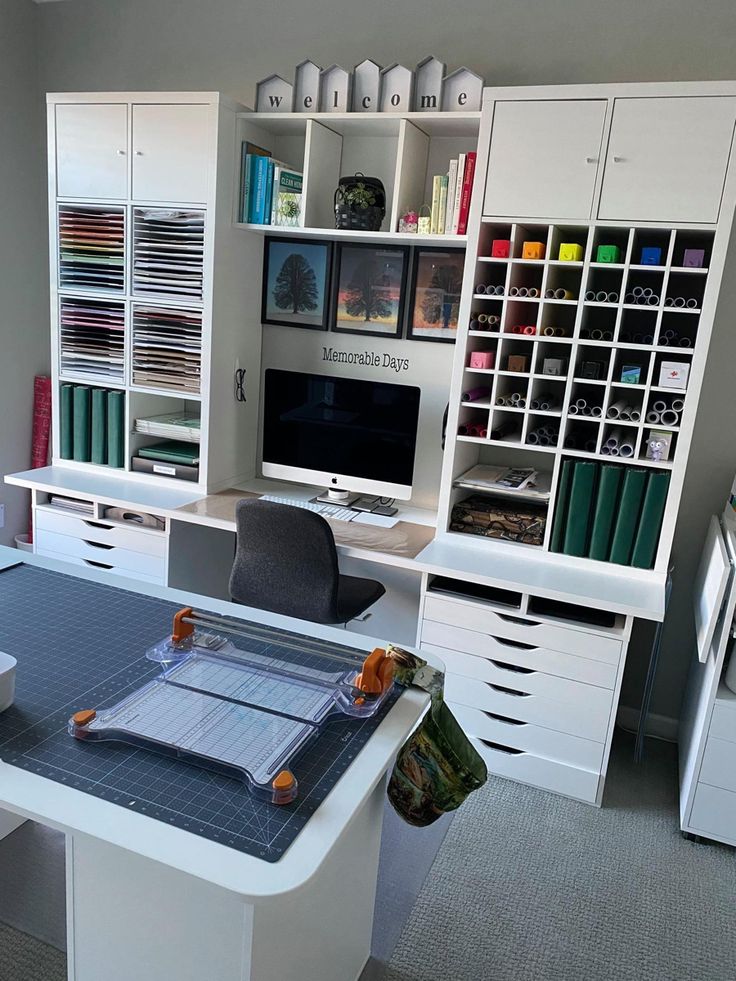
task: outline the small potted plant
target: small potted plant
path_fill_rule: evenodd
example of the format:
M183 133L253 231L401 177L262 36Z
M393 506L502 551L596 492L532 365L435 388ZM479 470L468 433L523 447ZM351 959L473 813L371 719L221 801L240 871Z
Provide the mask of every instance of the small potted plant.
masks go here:
M341 177L334 197L336 228L341 229L379 231L386 212L385 188L379 179L357 173L348 177Z

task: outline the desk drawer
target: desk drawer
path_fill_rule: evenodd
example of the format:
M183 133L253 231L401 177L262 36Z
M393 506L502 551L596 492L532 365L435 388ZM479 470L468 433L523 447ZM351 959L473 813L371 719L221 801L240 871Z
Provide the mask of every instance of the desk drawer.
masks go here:
M37 530L36 539L37 551L41 554L53 553L57 555L96 561L109 566L163 579L165 575L165 556L158 557L129 549L63 535L41 529Z
M709 731L709 739L714 736L720 739L725 740L731 743L736 743L736 706L733 702L725 703L717 698L714 704L713 713ZM733 747L733 751L736 755L736 747Z
M520 751L510 751L502 746L471 737L472 743L486 763L490 773L515 780L591 803L595 803L598 789L599 772L571 766Z
M518 723L503 717L499 717L456 703L447 703L468 736L474 737L515 750L519 750L547 759L598 772L602 767L604 745L600 743L526 723Z
M455 602L434 596L426 595L424 613L425 619L480 632L494 636L518 641L536 646L577 655L618 665L621 654L622 643L619 639L524 618L516 615L501 613L477 605Z
M120 526L109 522L81 518L74 516L51 512L42 508L36 508L36 531L45 531L106 545L125 548L138 552L159 557L166 556L166 538L163 533L131 527Z
M445 677L445 694L447 700L522 722L532 723L560 732L603 743L606 739L612 704L611 694L601 689L592 689L580 697L579 701L560 701L546 696L525 691L520 682L500 684L475 680L449 673ZM594 691L607 696L606 702L587 697Z
M466 656L472 655L481 658L511 664L521 668L540 670L555 676L611 689L615 687L618 669L617 665L535 646L437 622L424 620L422 626L421 645L429 649L436 648L439 654L440 648L460 652Z
M166 585L164 576L155 576L116 567L99 561L82 559L36 547L36 554L67 563L71 565L122 576L138 582L146 582L158 585Z
M712 835L731 844L736 846L736 793L702 783L698 783L691 813L688 829L695 833L706 835Z
M708 737L699 777L699 781L729 791L736 792L736 745L731 742L715 737L711 733Z

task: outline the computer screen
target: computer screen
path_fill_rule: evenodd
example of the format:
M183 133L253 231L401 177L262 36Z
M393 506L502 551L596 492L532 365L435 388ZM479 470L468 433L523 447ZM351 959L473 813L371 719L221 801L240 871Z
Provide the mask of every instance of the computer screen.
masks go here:
M272 369L266 369L263 404L263 475L343 489L407 499L411 496L421 389L414 386Z

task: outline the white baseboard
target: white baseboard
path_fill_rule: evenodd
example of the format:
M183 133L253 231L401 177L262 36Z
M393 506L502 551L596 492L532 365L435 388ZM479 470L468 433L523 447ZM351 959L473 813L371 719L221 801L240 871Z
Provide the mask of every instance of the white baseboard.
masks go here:
M647 718L646 733L649 736L671 742L677 742L678 726L678 719L650 712ZM638 729L640 714L639 710L628 706L619 706L616 722L619 727L635 733Z

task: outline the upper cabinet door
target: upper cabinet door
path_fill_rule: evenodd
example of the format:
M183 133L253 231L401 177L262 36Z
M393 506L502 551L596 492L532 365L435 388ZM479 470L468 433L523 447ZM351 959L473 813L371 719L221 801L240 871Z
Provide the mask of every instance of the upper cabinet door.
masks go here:
M128 161L128 110L126 104L59 104L55 106L57 193L60 197L71 197L125 199L127 195Z
M736 117L736 99L729 97L675 97L667 98L616 99L599 210L600 219L670 222L669 221L716 223L718 216Z
M208 195L210 161L214 156L214 145L209 132L210 108L203 105L133 105L133 172L132 197L136 200L193 203L206 203Z
M544 218L589 219L591 214L606 108L606 100L565 100L561 101L524 101L496 102L494 109L488 172L483 211L484 215L495 215Z

